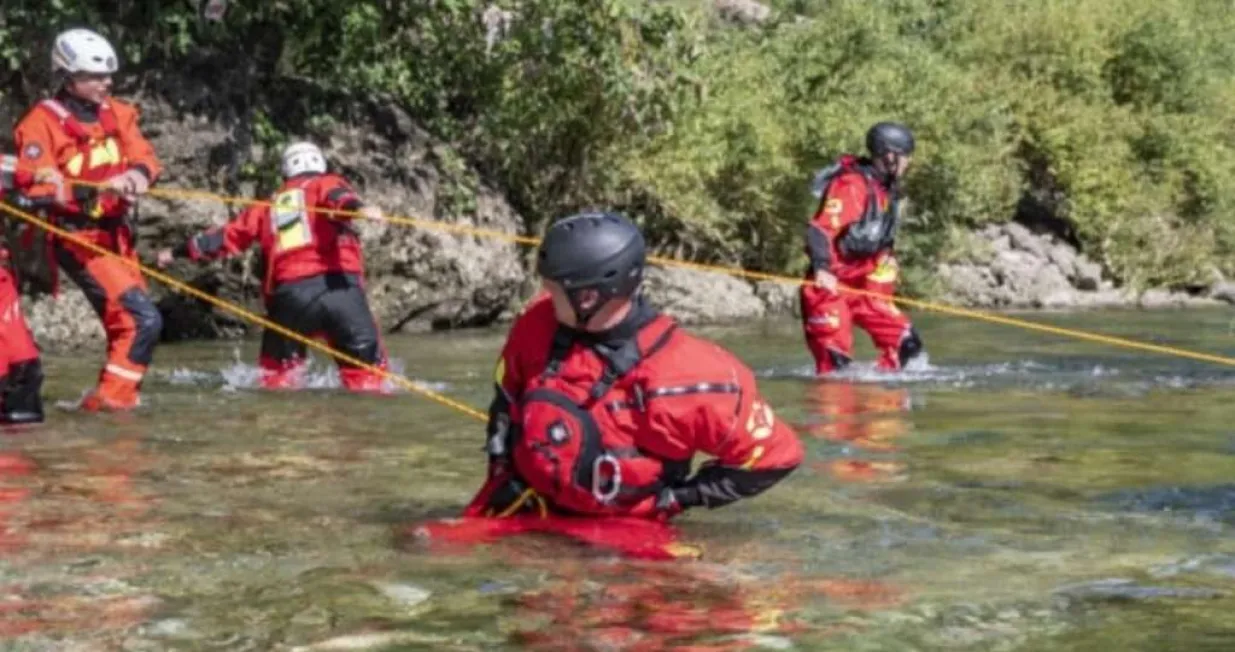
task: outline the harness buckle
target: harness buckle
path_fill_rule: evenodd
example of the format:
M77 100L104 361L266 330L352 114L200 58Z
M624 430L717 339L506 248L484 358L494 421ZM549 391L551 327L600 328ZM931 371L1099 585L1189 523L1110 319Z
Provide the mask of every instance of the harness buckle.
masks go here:
M603 453L595 459L593 464L592 487L593 496L602 504L607 504L613 501L620 492L621 484L621 468L616 458L608 453ZM603 491L601 487L602 479L602 469L605 464L609 465L611 473L610 481L611 485L608 491Z

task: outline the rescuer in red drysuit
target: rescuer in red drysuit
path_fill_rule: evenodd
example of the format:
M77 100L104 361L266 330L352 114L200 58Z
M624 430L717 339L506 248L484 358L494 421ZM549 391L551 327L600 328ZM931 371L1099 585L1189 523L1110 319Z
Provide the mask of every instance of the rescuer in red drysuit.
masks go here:
M465 516L537 514L635 517L665 519L693 506L715 508L762 493L792 472L803 460L803 448L795 433L775 415L758 391L752 371L722 347L679 329L674 320L651 307L639 293L646 257L643 235L626 217L610 213L585 213L556 222L544 236L537 263L545 291L530 303L512 327L496 368L496 395L491 405L488 429L489 474L486 483L465 510ZM699 452L716 457L688 479L692 459Z
M41 423L44 419L41 391L43 380L40 351L23 316L16 274L10 267L10 253L0 238L0 425ZM4 156L0 166L0 200L14 203L20 208L29 208L31 203L15 193L16 157Z
M814 183L821 200L807 230L807 252L810 258L809 280L799 291L805 339L814 358L818 375L846 367L852 360L854 323L867 331L879 353L878 368L896 371L922 352L922 341L908 317L892 302L899 271L893 248L901 201L899 184L914 151L914 139L910 130L901 124L884 122L874 125L865 136L870 158L846 155L818 174Z
M323 333L330 346L373 368L362 368L343 360L337 361L341 383L348 391L383 392L383 376L372 369L386 369L387 360L376 320L371 311L364 291L364 265L360 239L350 220L358 215L368 219L383 219L379 208L366 206L344 178L327 172L327 163L320 149L309 142L292 143L284 150L282 164L283 184L267 204L252 204L226 225L197 234L178 248L159 251L157 264L166 268L176 257L200 261L238 255L255 243L259 244L265 261L264 295L269 319L293 331L311 337ZM302 384L307 346L268 329L263 333L259 362L263 387L270 389L295 388ZM324 213L323 209L346 213Z

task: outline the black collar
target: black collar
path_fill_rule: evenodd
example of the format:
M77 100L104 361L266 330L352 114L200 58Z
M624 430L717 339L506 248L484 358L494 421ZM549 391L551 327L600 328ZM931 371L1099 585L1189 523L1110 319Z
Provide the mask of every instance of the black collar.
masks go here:
M66 91L62 90L55 95L55 99L63 106L79 121L85 123L92 123L99 121L99 112L100 106L97 104L72 95Z
M567 328L574 340L593 344L603 344L609 346L619 345L636 337L641 330L657 317L660 313L640 294L635 300L631 310L621 322L609 329L598 332Z

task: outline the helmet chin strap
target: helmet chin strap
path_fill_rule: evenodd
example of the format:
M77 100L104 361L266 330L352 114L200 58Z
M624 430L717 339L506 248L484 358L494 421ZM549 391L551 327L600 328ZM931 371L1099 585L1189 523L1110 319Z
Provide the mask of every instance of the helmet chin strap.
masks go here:
M607 301L607 297L600 295L593 306L586 309L581 307L576 297L578 292L593 288L582 288L574 292L568 293L569 301L576 320L575 328L581 329L585 329L587 324L600 310Z
M890 164L887 158L881 158L881 162L885 168L883 175L883 180L885 187L889 190L894 190L900 178L897 173L902 155L898 153L892 152L893 157Z

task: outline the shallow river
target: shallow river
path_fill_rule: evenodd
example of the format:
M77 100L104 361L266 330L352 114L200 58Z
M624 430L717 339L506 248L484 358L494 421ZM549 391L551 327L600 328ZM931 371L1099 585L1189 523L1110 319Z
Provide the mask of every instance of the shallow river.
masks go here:
M407 533L409 526L458 513L484 474L480 422L415 396L359 397L340 393L328 366L316 363L318 389L275 395L254 390L256 342L167 345L160 348L142 411L131 415L87 415L52 409L49 426L0 438L0 648L19 650L551 649L638 650L804 649L809 650L1232 650L1235 638L1235 369L956 319L925 317L921 321L930 363L892 377L863 368L835 381L814 381L796 325L787 321L702 331L734 350L761 374L764 394L807 442L808 460L797 474L762 497L723 510L691 512L679 521L682 540L705 551L699 561L633 562L554 537L526 536L468 550L432 550ZM411 378L483 410L502 331L473 331L393 338L392 355ZM1034 316L1038 320L1222 354L1235 354L1235 325L1229 310ZM74 400L91 382L100 354L48 357L50 401Z

